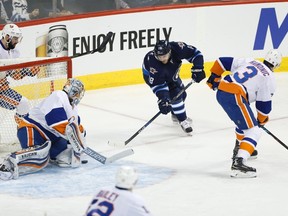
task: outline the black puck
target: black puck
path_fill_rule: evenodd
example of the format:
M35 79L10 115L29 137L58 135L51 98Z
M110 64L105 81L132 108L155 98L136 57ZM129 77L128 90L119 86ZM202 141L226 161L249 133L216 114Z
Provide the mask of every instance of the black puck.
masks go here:
M87 164L88 162L88 160L82 160L81 163L83 164Z

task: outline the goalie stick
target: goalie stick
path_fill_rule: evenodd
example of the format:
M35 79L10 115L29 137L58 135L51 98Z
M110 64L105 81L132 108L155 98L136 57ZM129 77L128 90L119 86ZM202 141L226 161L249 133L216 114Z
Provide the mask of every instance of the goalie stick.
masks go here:
M112 142L108 141L108 145L116 147L121 147L125 146L129 143L138 135L148 126L162 113L160 111L155 115L143 126L135 133L128 139L124 142ZM195 82L193 79L172 99L171 103L175 102L186 90L187 89Z
M120 159L121 159L130 155L134 154L134 153L133 149L127 149L118 153L115 154L109 157L107 157L99 153L88 147L84 149L83 152L92 158L103 164L108 164Z
M271 132L264 126L260 126L266 133L270 135L279 143L285 148L288 150L288 146L285 144Z
M104 49L107 44L113 35L113 32L108 32L106 36L103 41L98 48L91 51L85 52L86 53L82 53L69 57L71 58L75 58L86 55L91 54L95 54L93 53L98 52Z

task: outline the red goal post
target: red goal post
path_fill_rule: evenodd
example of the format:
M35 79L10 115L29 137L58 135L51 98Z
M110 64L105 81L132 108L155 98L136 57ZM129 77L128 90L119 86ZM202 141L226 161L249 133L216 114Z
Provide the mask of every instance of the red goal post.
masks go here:
M1 94L8 88L12 88L29 100L30 109L37 104L55 90L61 90L67 79L68 78L72 77L72 62L70 57L59 57L53 58L45 57L37 58L29 58L7 59L0 59L0 153L2 152L13 151L21 148L17 136L17 125L14 118L15 110L11 110L6 106L5 95Z

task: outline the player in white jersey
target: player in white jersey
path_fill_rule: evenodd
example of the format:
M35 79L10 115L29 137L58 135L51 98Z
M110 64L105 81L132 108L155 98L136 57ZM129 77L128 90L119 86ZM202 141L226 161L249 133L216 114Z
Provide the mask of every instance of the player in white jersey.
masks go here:
M97 190L84 216L96 216L100 215L111 216L152 216L145 206L144 200L138 195L132 192L133 189L137 182L138 178L138 174L134 167L127 166L123 166L119 168L116 174L116 183L114 187L101 188Z
M15 80L19 80L26 76L35 76L40 70L38 66L35 67L19 69L19 70L0 71L0 106L6 109L11 110L16 110L15 120L18 122L19 118L25 116L28 112L30 107L29 106L28 99L20 94L16 91L9 87L9 82L6 77L10 77ZM2 31L2 38L0 41L0 59L15 59L20 57L20 52L16 47L18 43L22 40L22 33L18 26L14 24L6 24Z
M229 117L236 124L236 145L234 149L233 160L231 170L232 170L231 177L256 177L256 169L244 164L251 155L257 155L256 147L261 135L261 131L260 127L267 123L269 119L269 114L272 109L272 97L276 89L276 85L273 70L281 65L282 56L277 50L270 50L267 54L263 62L263 63L254 59L238 59L231 57L221 57L217 59L211 69L211 75L207 81L207 85L214 90L218 89L217 94L217 100ZM254 101L255 103L257 115L256 118L250 106ZM233 74L226 75L221 81L221 75L226 71L231 71Z
M21 145L22 150L9 154L0 165L0 180L18 179L19 175L26 174L38 171L44 168L50 161L61 167L77 167L81 164L80 155L85 146L85 131L80 122L80 118L78 114L77 106L84 95L85 92L83 83L80 80L74 79L68 79L62 90L58 90L53 92L39 104L30 110L27 116L26 116L20 120L18 127L17 135Z

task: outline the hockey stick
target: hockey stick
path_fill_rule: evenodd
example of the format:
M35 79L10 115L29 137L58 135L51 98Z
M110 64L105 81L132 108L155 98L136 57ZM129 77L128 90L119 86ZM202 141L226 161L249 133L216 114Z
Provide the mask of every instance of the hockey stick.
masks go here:
M93 53L98 52L104 49L107 44L113 35L113 32L108 32L106 36L103 41L98 48L91 51L90 51L83 53L72 56L71 57L71 58L75 58L86 55L91 54L95 54Z
M92 149L88 147L84 149L83 152L92 158L103 164L108 164L120 159L121 159L130 155L134 154L134 153L133 149L127 149L111 156L109 157L107 157L98 153Z
M110 145L116 147L122 147L128 144L129 143L138 135L148 126L162 113L160 111L155 115L142 127L128 139L123 143L124 142L114 142L112 143L108 141L108 145ZM171 103L175 102L186 90L187 89L195 82L193 79L172 99Z
M265 127L264 126L260 126L266 133L270 135L279 143L285 148L288 150L288 146L285 144L271 132Z

